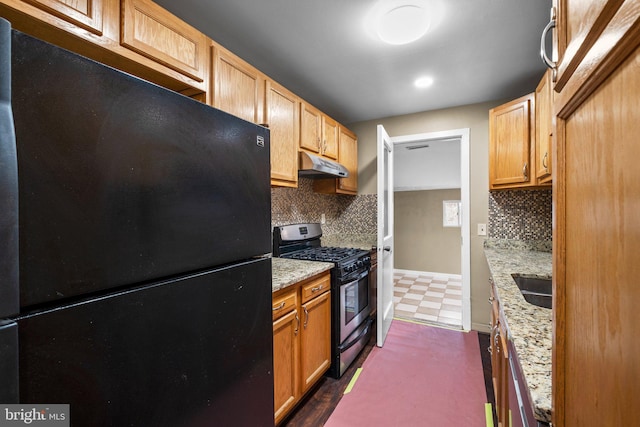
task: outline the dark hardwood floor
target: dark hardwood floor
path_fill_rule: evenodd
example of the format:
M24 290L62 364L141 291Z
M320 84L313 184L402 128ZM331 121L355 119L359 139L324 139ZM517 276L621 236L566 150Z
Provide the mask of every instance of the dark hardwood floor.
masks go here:
M335 379L327 377L323 377L298 405L287 418L282 421L279 427L318 427L324 425L342 397L345 390L357 368L360 368L375 345L375 327L371 339L359 356L340 379ZM483 333L478 333L478 338L482 360L487 400L495 409L495 402L492 381L490 356L487 350L490 341L489 334ZM494 426L498 424L494 412Z
M374 326L371 338L363 350L354 362L347 370L340 379L336 379L324 376L299 404L295 410L286 418L282 422L279 426L284 427L318 427L324 425L342 397L344 392L355 372L357 368L360 368L375 345L376 339L375 340L376 332Z

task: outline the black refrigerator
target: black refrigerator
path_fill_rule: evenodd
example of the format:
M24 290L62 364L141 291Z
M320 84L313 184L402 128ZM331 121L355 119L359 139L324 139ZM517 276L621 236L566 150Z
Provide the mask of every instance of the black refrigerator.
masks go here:
M273 376L271 294L271 243L269 130L16 31L4 20L0 30L0 404L69 404L71 426L273 426Z

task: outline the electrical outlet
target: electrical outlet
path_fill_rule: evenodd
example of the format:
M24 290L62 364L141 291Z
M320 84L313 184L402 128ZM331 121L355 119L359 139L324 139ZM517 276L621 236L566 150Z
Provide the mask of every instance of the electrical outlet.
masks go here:
M478 225L477 223L477 234L480 236L486 236L487 234L486 224L479 223Z
M320 219L321 224L325 224L326 222L325 214L323 212L321 215L321 221Z

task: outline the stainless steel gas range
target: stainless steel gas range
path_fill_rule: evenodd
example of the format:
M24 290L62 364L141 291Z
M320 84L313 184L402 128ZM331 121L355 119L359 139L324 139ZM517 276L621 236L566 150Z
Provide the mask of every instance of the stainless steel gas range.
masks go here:
M331 262L335 264L331 271L332 325L331 329L332 341L332 363L327 375L337 378L341 377L370 339L372 321L369 316L372 311L371 289L369 281L369 271L371 264L370 252L361 249L321 246L322 229L319 223L308 223L306 224L295 224L275 227L273 233L273 248L274 256L294 259Z

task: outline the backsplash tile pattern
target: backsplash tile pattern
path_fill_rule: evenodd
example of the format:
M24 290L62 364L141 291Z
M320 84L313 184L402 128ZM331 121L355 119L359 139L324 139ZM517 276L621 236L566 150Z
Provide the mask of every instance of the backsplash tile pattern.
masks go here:
M299 188L272 188L272 226L306 222L321 222L321 214L325 214L325 222L322 226L324 235L345 234L376 234L377 219L377 198L376 194L359 195L355 196L322 194L313 192L312 179L299 178Z
M272 226L308 222L321 222L321 213L325 214L325 222L322 226L324 236L366 235L375 236L377 228L377 194L367 194L354 196L321 194L313 192L311 179L299 178L299 188L272 188ZM551 241L552 237L551 199L553 194L550 189L541 190L506 190L489 192L488 239L505 239L527 241Z
M489 192L489 213L488 238L496 239L531 240L552 241L552 192L549 188L542 190L505 190Z

